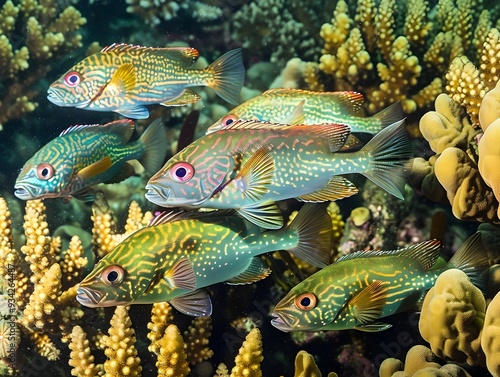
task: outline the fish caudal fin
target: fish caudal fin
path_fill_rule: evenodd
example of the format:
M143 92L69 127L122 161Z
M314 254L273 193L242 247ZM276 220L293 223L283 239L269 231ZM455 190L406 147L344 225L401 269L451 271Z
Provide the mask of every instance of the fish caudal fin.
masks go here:
M234 49L224 54L206 68L207 71L211 72L212 76L208 86L214 90L217 94L219 96L228 102L235 105L240 104L240 93L243 86L245 75L245 69L243 65L241 49Z
M362 174L374 183L399 199L404 199L404 188L411 170L411 162L413 153L408 133L405 128L404 119L390 125L375 135L361 150L369 156L370 164L366 171Z
M401 120L405 117L402 106L400 100L370 117L372 119L377 119L380 123L380 127L381 129L385 128L390 125Z
M330 262L330 257L333 246L333 237L332 220L326 211L327 203L314 204L310 203L306 203L300 210L286 230L298 232L298 242L297 247L287 250L298 258L316 267L321 268L327 266Z
M448 268L456 268L461 270L468 276L472 283L484 292L486 292L488 275L489 262L486 249L481 241L481 232L476 232L463 243L455 253L446 266Z
M162 120L159 118L152 122L150 126L143 133L140 138L140 141L145 145L146 153L140 161L148 173L155 173L162 167L167 151L166 145L167 135Z

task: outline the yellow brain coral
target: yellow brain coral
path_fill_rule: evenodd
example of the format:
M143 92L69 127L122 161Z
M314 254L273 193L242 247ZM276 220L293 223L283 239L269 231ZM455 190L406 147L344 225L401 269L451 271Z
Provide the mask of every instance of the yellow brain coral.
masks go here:
M459 363L466 362L471 365L485 365L485 356L480 346L481 331L484 322L486 302L483 295L479 289L475 287L465 273L457 269L452 269L444 272L438 277L434 286L426 295L423 304L419 324L419 329L422 336L431 346L432 351L438 356L444 358L450 358Z
M500 377L500 319L499 315L500 311L500 291L489 304L486 312L483 331L481 339L481 345L486 357L486 364L489 371L494 377Z

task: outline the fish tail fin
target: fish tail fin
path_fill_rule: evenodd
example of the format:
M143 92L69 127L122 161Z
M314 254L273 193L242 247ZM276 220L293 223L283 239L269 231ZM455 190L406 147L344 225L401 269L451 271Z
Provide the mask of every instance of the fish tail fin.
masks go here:
M379 112L370 117L370 119L378 120L380 123L380 129L386 128L388 126L398 121L402 120L405 116L403 110L402 105L400 101L390 105Z
M325 202L317 204L307 203L300 209L297 215L285 230L298 233L298 245L288 251L300 259L314 266L321 268L329 265L333 244L333 235L332 220L325 208L330 204Z
M160 169L164 162L167 151L166 145L167 135L161 118L158 118L150 124L150 125L143 133L140 138L140 142L144 144L146 152L140 161L144 168L149 173L155 173Z
M207 71L211 72L211 79L208 85L210 87L222 98L229 103L236 105L240 103L240 93L243 86L245 75L245 70L242 59L242 52L240 48L229 51L220 57L206 68Z
M402 119L385 128L375 135L360 151L369 156L370 161L370 165L363 174L374 183L399 199L404 199L404 188L411 170L411 164L413 153L409 137Z
M486 249L483 244L480 232L477 232L471 236L462 244L449 261L446 266L448 269L455 268L462 270L470 279L472 283L484 292L486 292L488 275L489 262Z

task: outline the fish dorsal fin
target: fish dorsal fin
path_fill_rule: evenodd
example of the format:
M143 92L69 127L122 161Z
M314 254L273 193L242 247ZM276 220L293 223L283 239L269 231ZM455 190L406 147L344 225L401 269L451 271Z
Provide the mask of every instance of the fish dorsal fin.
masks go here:
M70 127L62 131L59 136L63 136L72 133L82 132L84 131L106 133L112 133L120 136L121 140L124 144L127 143L132 135L135 125L133 120L127 119L121 119L101 125L102 124L76 125L70 126Z
M338 151L342 148L351 132L351 128L345 124L321 124L319 125L308 125L292 126L295 127L303 127L313 134L328 141L329 148L331 153L334 153Z
M333 176L324 187L314 192L300 196L295 199L306 202L317 202L334 201L354 195L358 193L357 187L351 182L345 178L340 176Z
M378 280L375 280L365 287L348 302L348 308L359 323L364 324L373 322L380 318L383 308L387 302L387 289L382 282Z
M179 259L171 269L165 273L164 278L171 288L178 288L190 290L196 290L196 278L194 270L193 265L188 256L184 255L179 258Z
M428 240L412 245L400 249L387 251L382 250L372 251L359 251L342 256L336 260L336 263L359 258L368 258L386 256L404 256L415 260L419 262L425 270L430 269L436 262L440 252L441 246L440 242L437 240Z
M195 103L201 99L201 98L198 94L191 90L187 89L182 92L182 94L174 99L161 103L161 105L168 107L177 106L181 106L189 104Z
M113 86L117 88L122 93L131 93L135 89L136 83L136 77L135 68L132 63L125 63L120 65L114 73L108 85L109 86Z
M256 120L246 120L238 119L229 125L225 126L219 131L224 130L222 131L233 130L259 130L257 129L273 130L288 129L293 126L287 124L268 122L264 122Z
M271 184L275 169L274 159L273 159L269 149L264 145L251 155L247 162L243 164L242 168L238 174L231 183L248 198L257 201L264 195L269 192L268 184Z
M295 108L291 114L290 114L286 117L285 118L283 122L285 124L293 125L304 124L305 122L305 117L304 108L305 100L301 100L297 106Z
M158 48L136 45L121 43L123 44L113 44L102 49L101 53L107 53L111 52L118 53L140 51L146 51L155 53L177 61L185 67L189 67L197 60L199 56L199 52L195 49L190 47L170 47Z
M85 181L105 172L112 166L112 162L110 156L105 156L105 157L94 163L82 169L77 173L77 177Z
M234 215L235 211L231 209L227 210L216 210L203 212L195 211L180 210L170 211L165 211L161 213L149 222L148 227L156 226L165 223L178 221L190 219L196 219L217 218Z
M190 292L181 296L176 297L170 301L170 304L176 309L182 313L187 315L194 316L210 316L212 313L212 303L210 298L208 294L205 290L200 289L193 292Z
M238 209L237 212L243 217L254 224L266 229L280 229L283 225L283 220L281 212L275 203L271 201L267 201L262 203L257 203L247 206Z
M246 269L241 273L231 279L226 283L235 285L240 284L249 284L263 279L270 275L271 271L262 261L259 257L252 257L250 262Z

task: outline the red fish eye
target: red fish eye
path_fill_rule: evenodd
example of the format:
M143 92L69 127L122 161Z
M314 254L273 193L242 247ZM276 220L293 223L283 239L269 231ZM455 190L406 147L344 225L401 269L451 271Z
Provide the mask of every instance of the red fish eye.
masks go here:
M236 121L237 119L236 115L232 114L227 114L229 115L224 116L221 121L221 126L223 127L227 127Z
M74 71L70 71L72 72L69 72L65 75L64 80L67 86L74 87L78 85L81 81L81 76L78 72Z
M193 176L194 174L194 167L188 163L184 162L179 162L172 166L170 170L170 175L173 180L179 182L186 182L190 180Z
M51 164L46 163L42 163L37 166L36 170L36 174L39 179L43 180L47 180L53 177L54 173L54 169Z
M295 304L298 309L306 311L313 309L316 306L317 300L316 296L312 293L304 293L300 295L295 299Z
M122 282L124 275L124 270L119 266L108 266L102 273L101 277L105 284L110 285L116 285Z

